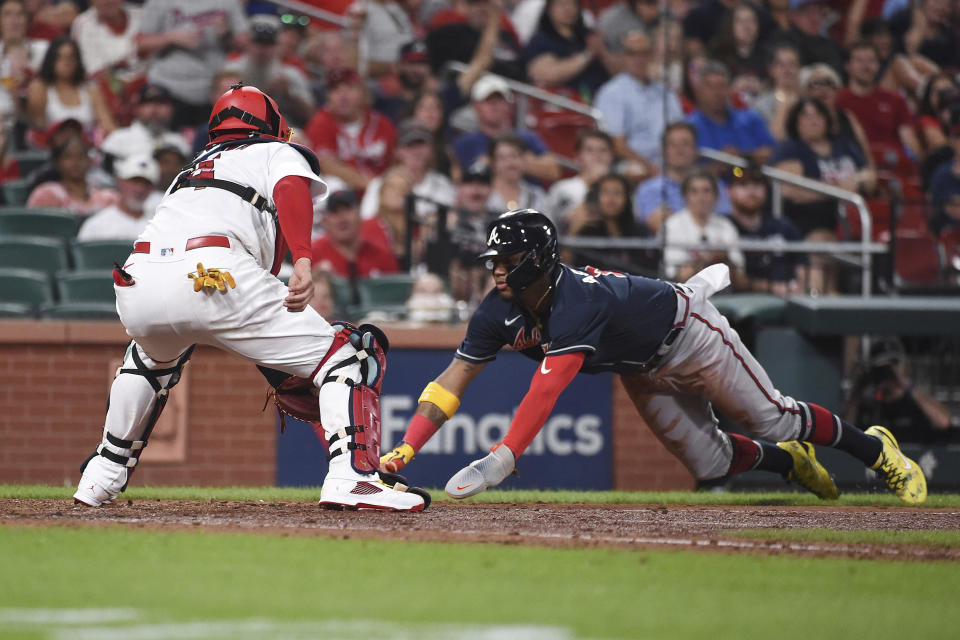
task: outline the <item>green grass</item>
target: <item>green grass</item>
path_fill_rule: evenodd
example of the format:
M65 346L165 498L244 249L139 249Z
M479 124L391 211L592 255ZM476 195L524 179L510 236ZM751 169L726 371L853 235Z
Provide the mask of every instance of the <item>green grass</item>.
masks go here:
M826 502L806 493L778 492L682 492L569 491L492 490L467 500L475 502L534 502L557 503L720 505L791 505L824 506L836 505L849 506L903 506L894 495L882 493L859 493L845 494L835 501ZM237 487L130 487L120 498L136 500L219 500L242 501L258 500L271 501L313 501L319 498L319 488ZM0 498L26 498L69 499L75 487L31 485L0 485ZM935 508L960 508L960 494L931 494L923 506ZM446 494L440 489L431 489L433 500L448 500Z
M909 530L905 531L889 530L844 530L822 529L743 529L745 530L722 532L723 536L757 539L770 539L806 542L830 542L854 544L858 543L888 545L918 545L944 547L960 547L960 531L952 530Z
M0 528L0 638L95 638L99 640L151 638L375 637L379 639L484 638L566 640L572 638L757 639L952 638L960 626L960 609L955 602L960 576L955 563L921 563L678 552L549 549L486 545L434 544L184 532L154 532L120 528ZM52 623L17 624L15 608L130 608L133 621L60 627ZM370 622L377 634L329 631L331 620ZM187 634L184 622L219 621L235 625L218 630L207 626ZM507 629L508 625L533 625L533 629ZM157 622L172 625L158 631Z

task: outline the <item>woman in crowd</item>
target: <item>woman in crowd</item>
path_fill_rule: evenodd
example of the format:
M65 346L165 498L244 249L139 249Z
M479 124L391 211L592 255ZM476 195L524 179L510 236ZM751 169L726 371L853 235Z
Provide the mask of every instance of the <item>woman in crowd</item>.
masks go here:
M788 138L776 148L769 164L779 169L852 191L871 192L876 184L876 173L870 168L860 147L849 137L838 134L830 111L821 101L810 98L801 98L789 113L786 126ZM784 213L796 226L808 241L826 242L836 240L838 202L834 198L784 183L782 190L784 198ZM837 285L834 264L819 254L811 256L809 282L811 289L823 293L836 293Z
M396 166L383 173L376 217L364 221L361 228L361 235L391 251L399 263L402 270L407 270L422 259L424 246L419 226L408 229L411 236L411 252L407 252L408 223L406 209L406 198L412 192L414 184L406 169L401 166Z
M52 149L51 158L59 179L41 183L31 193L26 203L29 208L43 207L62 208L80 215L89 215L108 206L118 204L119 196L115 190L91 187L87 180L91 166L90 148L87 142L80 136L70 136L63 142Z
M801 68L800 80L801 96L817 100L828 109L832 123L832 134L853 141L859 149L872 169L873 165L869 152L869 145L863 129L855 115L836 106L836 97L839 89L842 85L841 79L835 70L827 64L819 63Z
M40 69L48 44L45 40L27 39L28 17L23 0L4 0L0 5L0 78L4 89L14 95L19 95L26 87L27 83Z
M487 209L493 211L507 211L515 209L530 208L546 212L547 199L545 191L540 187L524 180L523 163L523 156L528 148L522 139L512 134L508 134L495 139L491 143L488 153L491 165L491 194L487 202Z
M445 118L443 102L438 93L431 91L426 91L416 97L411 106L410 117L418 122L431 133L434 163L433 169L449 178L455 182L459 182L460 172L448 143L448 130Z
M920 170L925 191L928 187L933 173L941 164L951 159L954 153L948 142L949 125L953 120L953 113L960 113L960 88L950 75L938 72L928 80L925 86L917 112L917 126L918 134L924 150L924 157Z
M603 44L602 37L589 31L584 23L579 0L547 0L540 18L537 30L527 45L524 54L527 64L527 74L533 83L547 88L566 87L589 101L599 88L610 77L604 59L610 57Z
M599 178L590 188L584 202L571 214L569 234L573 236L599 238L640 238L651 235L644 225L636 221L633 210L630 185L625 177L617 173L609 173ZM590 265L605 269L611 269L655 275L657 267L657 256L655 252L644 250L610 250L584 249L576 252L566 251L564 261L574 265Z
M80 122L88 132L99 129L99 133L107 134L117 127L101 93L95 85L86 81L86 75L79 49L75 41L63 36L50 43L38 75L30 84L27 91L27 115L34 129L45 130L51 125L69 119L74 119Z
M800 52L793 44L782 43L773 47L770 55L768 72L773 83L768 91L762 93L751 102L749 106L762 116L766 122L771 133L776 140L781 141L786 137L785 124L787 114L800 94Z
M667 277L682 282L710 264L721 262L730 265L730 275L736 289L744 288L745 258L739 249L722 250L703 248L683 248L671 245L683 244L728 245L739 241L739 235L735 226L727 217L715 213L719 194L717 179L708 171L698 169L689 174L682 183L681 187L686 207L668 217L661 228L660 233L666 243L663 259Z
M710 50L711 57L723 63L729 69L731 78L736 79L742 76L751 76L758 81L766 78L767 56L760 38L759 27L759 19L756 7L746 2L740 2L727 11L711 43Z

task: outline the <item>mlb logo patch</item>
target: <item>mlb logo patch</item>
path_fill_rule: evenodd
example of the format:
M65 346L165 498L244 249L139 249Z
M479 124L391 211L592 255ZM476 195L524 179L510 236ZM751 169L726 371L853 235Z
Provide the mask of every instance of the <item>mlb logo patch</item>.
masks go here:
M161 248L160 253L161 256L168 256L168 255L172 256L174 253L174 248Z

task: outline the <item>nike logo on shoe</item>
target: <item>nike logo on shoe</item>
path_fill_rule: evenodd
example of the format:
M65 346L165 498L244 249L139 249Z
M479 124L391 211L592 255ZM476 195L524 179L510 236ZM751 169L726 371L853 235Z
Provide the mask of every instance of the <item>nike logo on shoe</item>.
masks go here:
M541 363L540 372L545 375L546 375L552 371L552 369L547 369L546 366L545 359L541 361Z
M470 484L463 486L458 485L457 488L458 491L461 491L466 489L474 485L476 483L470 483Z
M509 326L516 322L516 321L522 317L522 314L520 314L511 319L505 319L503 323L507 326Z

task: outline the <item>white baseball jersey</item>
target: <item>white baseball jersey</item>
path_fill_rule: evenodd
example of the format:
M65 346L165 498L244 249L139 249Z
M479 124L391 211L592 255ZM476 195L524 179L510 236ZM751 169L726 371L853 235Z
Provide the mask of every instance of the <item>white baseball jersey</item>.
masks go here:
M156 214L138 240L155 242L167 239L180 239L213 234L227 235L237 240L262 268L269 271L274 261L278 237L278 231L274 213L273 189L282 178L289 176L302 176L318 183L323 197L326 193L327 186L311 169L305 158L293 146L280 142L261 142L245 145L228 146L214 145L203 151L197 159L191 178L213 178L253 187L269 204L269 210L260 211L237 195L218 188L183 188L172 193L168 191L159 204Z

